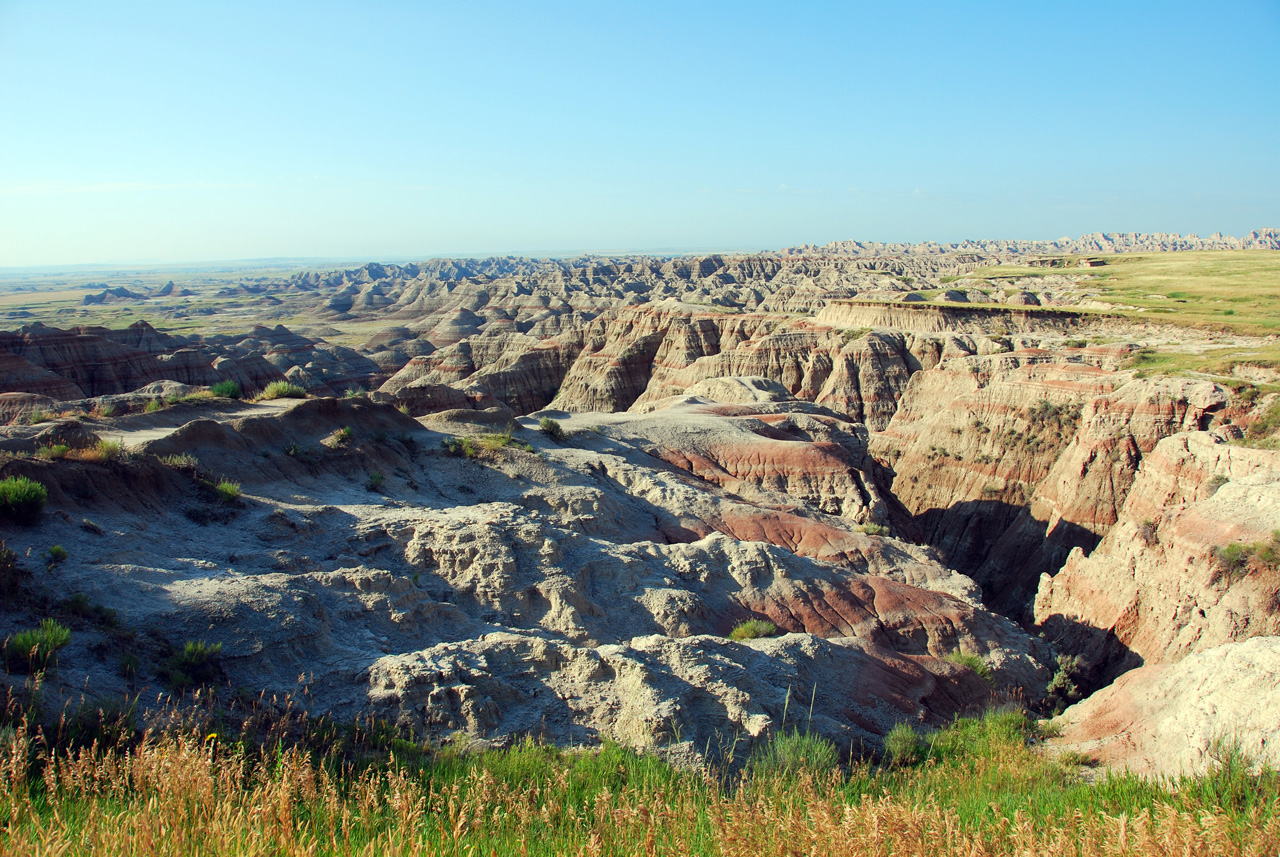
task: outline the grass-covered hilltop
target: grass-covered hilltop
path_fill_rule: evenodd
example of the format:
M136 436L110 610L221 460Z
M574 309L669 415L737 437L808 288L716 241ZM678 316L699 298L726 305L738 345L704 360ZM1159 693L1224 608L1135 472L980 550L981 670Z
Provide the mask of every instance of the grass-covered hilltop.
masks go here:
M0 817L0 854L385 854L1276 855L1280 841L1280 233L1263 229L1245 239L1100 234L1075 241L894 245L847 242L752 255L452 260L334 270L34 271L0 284L0 521Z

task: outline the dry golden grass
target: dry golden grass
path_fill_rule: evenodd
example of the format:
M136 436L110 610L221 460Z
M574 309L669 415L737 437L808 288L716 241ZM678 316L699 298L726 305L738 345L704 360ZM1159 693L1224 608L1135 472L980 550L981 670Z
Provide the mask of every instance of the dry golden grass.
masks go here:
M564 754L533 745L478 756L438 755L428 764L326 765L296 748L259 753L208 735L152 736L131 749L45 752L34 735L21 727L6 732L0 754L0 854L246 855L705 854L747 857L766 855L1094 855L1274 855L1280 846L1280 816L1265 793L1244 801L1213 791L1226 809L1184 787L1181 794L1131 783L1119 789L1055 783L1057 788L1100 789L1088 800L1130 802L1129 810L1092 809L1086 801L1048 813L1043 807L963 809L964 783L971 780L1037 788L1024 778L1061 778L1062 769L996 736L980 757L950 758L945 752L923 768L891 775L858 766L851 772L719 781L705 773L675 771L655 760L610 746L595 754ZM987 740L972 730L956 732L962 742Z

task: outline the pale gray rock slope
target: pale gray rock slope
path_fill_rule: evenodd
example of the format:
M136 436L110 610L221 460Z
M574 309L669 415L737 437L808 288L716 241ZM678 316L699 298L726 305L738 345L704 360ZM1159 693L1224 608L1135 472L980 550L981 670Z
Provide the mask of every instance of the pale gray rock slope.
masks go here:
M286 411L249 405L183 422L174 413L117 420L110 435L135 446L134 461L111 464L10 460L3 471L29 473L50 485L50 508L40 525L5 534L12 548L35 555L56 542L71 554L34 583L61 597L77 591L118 612L144 662L135 686L117 672L118 636L82 622L45 692L50 700L75 697L87 686L104 698L133 692L153 701L162 690L156 668L166 648L195 638L220 643L226 685L293 697L304 707L343 718L372 713L440 739L460 730L492 742L532 733L567 744L612 739L688 757L742 750L803 710L813 704L812 728L853 752L871 752L898 721L940 725L956 714L988 705L994 692L1038 697L1048 676L1044 644L977 604L973 584L938 563L928 549L861 532L848 519L814 510L770 508L766 488L750 499L670 465L643 448L669 437L751 435L736 418L686 407L640 415L599 415L615 421L585 432L569 417L570 439L561 446L528 427L514 432L533 452L509 446L474 459L447 456L439 447L441 436L391 408L359 399L302 401ZM152 456L194 454L207 477L239 480L245 495L232 510L211 501L190 474ZM725 639L737 621L769 617L787 634L745 642ZM978 654L992 667L996 688L943 658L954 651ZM13 627L35 619L11 604L3 621ZM365 487L374 471L384 475L379 494ZM352 426L350 441L333 433Z
M1148 665L1128 672L1113 684L1064 712L1056 721L1063 731L1053 744L1057 749L1087 753L1115 769L1126 769L1141 775L1173 777L1201 774L1214 770L1224 759L1224 753L1234 746L1255 763L1280 768L1280 637L1268 636L1222 645L1192 654L1177 663Z

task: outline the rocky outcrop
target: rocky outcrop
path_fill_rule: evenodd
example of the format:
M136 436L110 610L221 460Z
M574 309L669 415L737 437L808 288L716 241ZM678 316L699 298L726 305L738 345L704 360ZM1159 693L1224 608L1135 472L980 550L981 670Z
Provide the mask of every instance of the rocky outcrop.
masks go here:
M134 463L10 462L50 484L50 508L38 532L19 534L12 546L23 551L28 540L66 545L72 559L53 570L52 582L118 610L124 622L182 636L192 627L222 645L227 680L285 694L306 674L306 702L342 718L370 711L440 738L457 729L494 740L536 732L559 741L617 740L695 757L719 748L717 736L742 735L746 745L780 727L789 698L813 697L812 729L855 753L873 751L897 722L936 724L989 703L994 690L973 672L944 659L957 651L983 657L1002 692L1037 696L1048 677L1044 645L979 605L972 583L937 563L928 549L858 531L848 521L791 504L788 512L766 502L801 479L772 449L830 456L833 468L815 480L861 479L856 466L866 439L852 425L795 402L684 405L642 414L601 414L598 431L586 431L581 417L562 415L570 438L560 445L523 424L514 434L535 448L485 448L476 459L445 455L435 435L394 409L358 398L224 405L180 426L174 410L116 420L111 436L144 438ZM682 445L732 468L730 443L768 441L764 467L739 468L735 492L666 464L653 454L660 442ZM86 677L105 694L124 689L118 676L92 656L93 634L78 632L46 694L80 693ZM239 481L245 498L206 527L192 522L210 513L199 482L205 472ZM784 635L744 642L724 638L738 622L752 617L772 619ZM161 466L158 458L179 451L199 461L197 474ZM376 493L365 485L374 469L381 474ZM825 550L812 535L827 532ZM146 502L126 502L136 489ZM118 479L114 494L100 483Z
M8 394L26 393L32 395L62 400L84 398L86 393L77 385L57 374L5 350L0 350L0 392Z
M1224 560L1222 550L1233 544L1266 543L1280 526L1280 453L1231 445L1204 431L1166 437L1145 457L1119 519L1090 555L1074 550L1058 575L1042 577L1035 604L1035 619L1052 636L1109 676L1141 663L1168 663L1208 648L1257 636L1280 634L1280 573L1270 563L1245 557L1239 564Z
M832 303L816 314L816 322L837 327L856 328L883 328L930 333L963 333L985 335L1001 330L1006 333L1067 333L1095 320L1070 311L1021 309L995 306L952 306L927 303L881 303L865 301L842 301Z
M891 469L893 495L901 502L922 539L939 548L948 562L978 580L994 607L1027 619L1041 574L1055 574L1075 547L1089 553L1117 520L1143 457L1164 437L1199 427L1227 405L1226 392L1209 382L1134 379L1129 373L1113 371L1120 356L1108 349L1073 349L1056 353L1027 349L1002 355L957 357L914 376L888 429L873 438L871 452Z
M1280 731L1280 637L1270 636L1208 648L1175 663L1150 664L1122 675L1115 683L1069 709L1055 720L1062 733L1053 742L1055 748L1087 754L1111 769L1151 777L1178 777L1212 773L1236 751L1245 762L1280 767L1280 748L1274 738Z
M52 397L29 393L5 392L0 394L0 425L4 425L28 421L33 414L40 413L51 413L55 408L57 403Z
M5 351L60 377L83 392L74 398L126 392L161 377L159 365L153 355L139 349L90 333L54 328L36 323L25 327L16 333L0 332L0 351Z
M0 332L0 391L33 392L64 400L124 394L161 379L196 386L207 386L222 381L235 381L247 395L258 391L273 381L285 380L292 369L308 388L331 394L378 385L385 379L382 368L354 350L303 337L283 327L255 327L248 337L183 338L161 333L142 321L121 329L90 327L63 330L35 323L15 332Z

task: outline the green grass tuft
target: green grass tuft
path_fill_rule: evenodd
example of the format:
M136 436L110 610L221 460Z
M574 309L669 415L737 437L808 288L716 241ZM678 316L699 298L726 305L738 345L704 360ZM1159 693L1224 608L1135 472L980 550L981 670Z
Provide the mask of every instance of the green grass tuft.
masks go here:
M210 485L215 494L221 502L228 504L236 502L241 497L241 484L224 479Z
M285 381L270 382L258 397L259 400L271 400L283 398L294 398L299 399L306 398L306 390L298 385Z
M71 635L70 630L53 619L44 619L37 628L16 633L5 642L4 655L7 667L15 671L33 673L45 671L55 665L56 651L70 643Z
M36 450L35 457L45 460L61 460L67 458L70 451L69 445L64 444L52 444Z
M805 772L816 775L829 774L839 767L839 751L834 743L820 736L796 730L790 730L773 735L765 744L754 751L748 762L748 768L755 777L772 777L793 778Z
M989 666L981 656L969 653L953 652L945 657L946 661L971 670L990 684L994 681Z
M737 625L729 634L729 639L736 641L742 641L776 635L779 631L772 621L757 619L749 619Z
M217 659L222 649L222 643L209 644L203 641L186 641L183 648L167 658L161 666L160 673L161 677L170 688L176 692L180 692L189 688L207 685L217 678L218 670Z
M0 517L19 524L32 524L38 519L46 503L48 493L45 484L20 475L7 477L0 481Z
M475 458L478 453L477 446L471 438L463 437L450 437L442 440L441 444L447 454L451 456L467 458Z
M210 387L210 392L216 397L234 399L240 399L242 395L242 390L240 384L232 380L225 380L216 383Z

